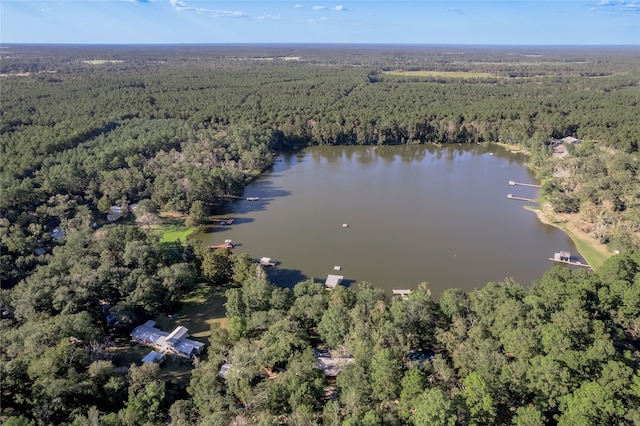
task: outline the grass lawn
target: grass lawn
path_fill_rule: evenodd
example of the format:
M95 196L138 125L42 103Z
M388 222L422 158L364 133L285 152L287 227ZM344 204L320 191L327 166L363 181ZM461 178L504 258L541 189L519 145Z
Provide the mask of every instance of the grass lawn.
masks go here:
M160 240L162 244L168 245L172 244L179 239L184 245L186 242L189 235L197 229L196 227L188 228L184 226L184 218L180 215L169 212L160 212L161 223L153 228L156 232L161 233Z
M155 319L163 329L172 329L178 326L183 326L189 329L189 335L198 340L206 343L207 339L210 334L210 328L212 323L220 323L222 327L226 327L227 323L226 312L224 306L226 299L225 292L228 287L212 287L206 284L200 284L199 288L197 289L183 301L182 306L178 314L170 318L165 316Z

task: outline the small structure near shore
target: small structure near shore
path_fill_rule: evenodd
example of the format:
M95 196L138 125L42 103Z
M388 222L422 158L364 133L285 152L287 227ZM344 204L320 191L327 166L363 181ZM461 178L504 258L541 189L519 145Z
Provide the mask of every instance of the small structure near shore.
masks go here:
M273 262L270 257L262 257L261 259L260 257L259 263L263 266L268 267L275 266L277 262Z
M568 251L561 251L559 252L554 254L554 259L557 260L563 261L567 261L571 260L571 253Z
M553 258L549 258L548 260L560 263L564 263L570 265L583 267L594 270L588 263L583 263L577 260L572 260L571 253L568 251L561 251L556 253L555 253Z
M325 282L325 289L332 289L336 287L337 285L341 284L344 278L343 276L329 274Z
M234 243L229 239L227 239L223 244L213 245L209 246L210 249L226 248L231 249L235 247Z
M231 225L234 221L234 219L233 218L223 219L218 218L214 218L213 220L212 218L212 222L216 223L220 225Z
M392 294L401 296L404 298L408 298L408 297L411 292L411 290L407 289L392 289Z

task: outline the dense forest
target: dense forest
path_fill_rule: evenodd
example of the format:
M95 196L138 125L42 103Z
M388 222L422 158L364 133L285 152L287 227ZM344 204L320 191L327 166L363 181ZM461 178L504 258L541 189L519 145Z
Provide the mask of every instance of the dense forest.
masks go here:
M640 56L632 48L524 48L267 46L9 46L0 48L2 190L0 201L2 312L0 327L2 414L4 424L149 425L336 424L359 425L496 424L540 425L640 424L640 122ZM519 145L543 182L543 197L556 213L577 216L583 232L617 252L597 273L555 267L534 283L498 282L468 294L452 288L435 301L425 282L407 297L391 297L368 282L327 292L322 285L307 280L290 289L278 287L248 255L196 246L184 253L180 242L162 245L152 227L164 211L183 215L188 226L202 224L230 196L241 195L245 185L270 167L277 152L317 144L493 143ZM184 297L203 288L226 289L226 327L212 326L205 357L194 360L187 386L167 378L158 364L119 366L113 344L147 319L179 310ZM318 352L347 361L337 377L326 377L316 366ZM555 155L557 138L575 136L583 143L567 145L564 157ZM125 217L111 224L104 217L116 205ZM219 373L222 365L231 366L224 378Z

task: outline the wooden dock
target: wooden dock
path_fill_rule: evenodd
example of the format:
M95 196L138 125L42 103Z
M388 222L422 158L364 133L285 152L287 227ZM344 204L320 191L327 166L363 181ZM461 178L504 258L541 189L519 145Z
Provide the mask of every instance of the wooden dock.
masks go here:
M541 185L533 184L521 183L513 181L509 181L509 185L512 186L524 186L528 187L541 188Z
M584 267L593 270L593 269L589 264L578 261L566 260L554 258L549 258L549 260L554 262L566 264L576 266Z
M521 197L517 197L512 195L513 194L507 194L507 198L509 199L523 201L535 203L539 202L538 201L533 199Z
M256 201L260 200L259 199L259 197L245 197L229 195L226 194L222 196L225 198L237 200Z
M229 239L228 239L222 244L214 245L210 245L209 248L212 249L224 248L231 249L235 247L235 244Z
M572 260L571 253L568 251L561 251L554 254L554 258L549 258L550 261L576 266L585 267L594 270L588 263L584 263L577 261Z
M231 225L234 221L234 219L233 218L225 219L213 218L215 219L211 219L211 221L220 225Z

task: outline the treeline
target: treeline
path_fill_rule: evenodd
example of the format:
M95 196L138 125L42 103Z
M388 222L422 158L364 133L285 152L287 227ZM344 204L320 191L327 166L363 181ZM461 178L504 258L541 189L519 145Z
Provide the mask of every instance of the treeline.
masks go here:
M588 234L599 243L604 244L611 250L623 251L640 247L640 157L637 153L631 154L615 150L602 149L591 142L585 142L576 146L569 145L570 156L559 159L551 158L540 164L539 173L545 180L542 191L543 197L552 204L554 210L559 213L567 213L579 215L581 232Z
M218 425L241 424L282 425L454 425L458 424L535 425L631 425L640 422L640 254L636 252L611 258L599 274L557 267L527 288L508 279L469 293L456 289L446 290L436 302L424 282L406 298L389 295L363 281L354 289L339 286L330 291L309 279L287 290L270 284L263 270L244 255L234 255L227 249L212 251L196 246L194 262L167 259L152 241L134 228L113 225L97 237L80 232L55 255L56 259L10 292L3 292L3 302L14 310L15 318L1 321L3 420L6 425L90 424L113 425ZM187 389L177 387L175 382L163 380L158 365L133 366L124 375L109 357L107 333L122 333L156 312L168 312L200 276L208 285L231 284L227 294L228 329L213 325L207 347L208 359L196 362ZM338 377L328 379L316 365L318 352L343 359Z

